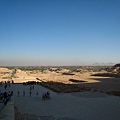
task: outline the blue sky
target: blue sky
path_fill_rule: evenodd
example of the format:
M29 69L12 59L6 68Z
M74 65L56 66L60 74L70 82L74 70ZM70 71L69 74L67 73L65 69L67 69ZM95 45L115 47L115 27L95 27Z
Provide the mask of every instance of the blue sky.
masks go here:
M95 63L120 63L120 53L119 55L120 49L120 0L0 0L0 66L17 65L78 65L92 65Z

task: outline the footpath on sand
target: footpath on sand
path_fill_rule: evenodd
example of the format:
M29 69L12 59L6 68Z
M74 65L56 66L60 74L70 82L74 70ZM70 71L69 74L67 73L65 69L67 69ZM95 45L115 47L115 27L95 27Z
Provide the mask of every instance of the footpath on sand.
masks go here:
M27 119L34 120L120 120L120 97L109 95L97 92L86 92L66 93L56 93L43 87L39 85L34 85L34 90L32 87L31 92L31 98L30 95L30 86L28 85L25 86L21 84L11 84L11 87L6 89L8 91L12 90L14 94L14 103L16 114L16 119L21 120ZM48 90L50 92L51 100L48 100L42 101L42 96L44 92L45 94ZM17 95L18 91L20 92L19 96ZM25 91L25 96L23 95L23 91ZM1 90L4 91L4 89ZM38 93L38 94L35 93L39 92Z

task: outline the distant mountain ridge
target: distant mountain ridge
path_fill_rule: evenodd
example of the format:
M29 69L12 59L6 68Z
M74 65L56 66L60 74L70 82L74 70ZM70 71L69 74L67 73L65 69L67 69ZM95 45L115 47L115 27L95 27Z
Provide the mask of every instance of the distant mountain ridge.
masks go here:
M93 64L93 66L112 66L116 64L114 63L97 63Z

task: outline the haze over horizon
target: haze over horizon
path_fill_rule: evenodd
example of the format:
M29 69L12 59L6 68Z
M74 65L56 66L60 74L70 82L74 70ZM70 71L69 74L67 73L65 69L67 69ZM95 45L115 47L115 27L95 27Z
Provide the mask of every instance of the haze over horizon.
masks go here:
M120 63L120 53L119 55L120 49L120 0L0 0L0 17L1 15L0 22L0 66L54 66L80 65L95 65L95 63L102 64L114 64Z

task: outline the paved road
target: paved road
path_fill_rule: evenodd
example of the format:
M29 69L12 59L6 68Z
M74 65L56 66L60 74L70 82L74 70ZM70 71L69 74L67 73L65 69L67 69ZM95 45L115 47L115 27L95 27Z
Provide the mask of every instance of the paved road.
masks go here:
M12 90L14 91L15 106L18 108L18 113L21 115L26 115L24 114L30 115L34 115L38 117L43 116L50 116L51 118L50 120L56 119L62 120L62 118L65 120L65 118L68 120L120 120L120 97L112 96L108 96L108 95L96 92L92 92L66 93L56 93L52 91L49 90L50 92L51 94L51 100L42 101L41 98L42 94L48 91L48 89L45 88L39 85L35 85L34 88L34 90L32 90L32 94L30 98L29 92L30 90L30 86L24 86L21 84L14 84L9 88L7 88L7 91ZM20 91L20 95L18 97L17 94L18 89ZM23 94L23 90L25 90L26 94L24 98ZM37 97L36 93L39 92L39 94ZM4 87L3 90L4 92Z

